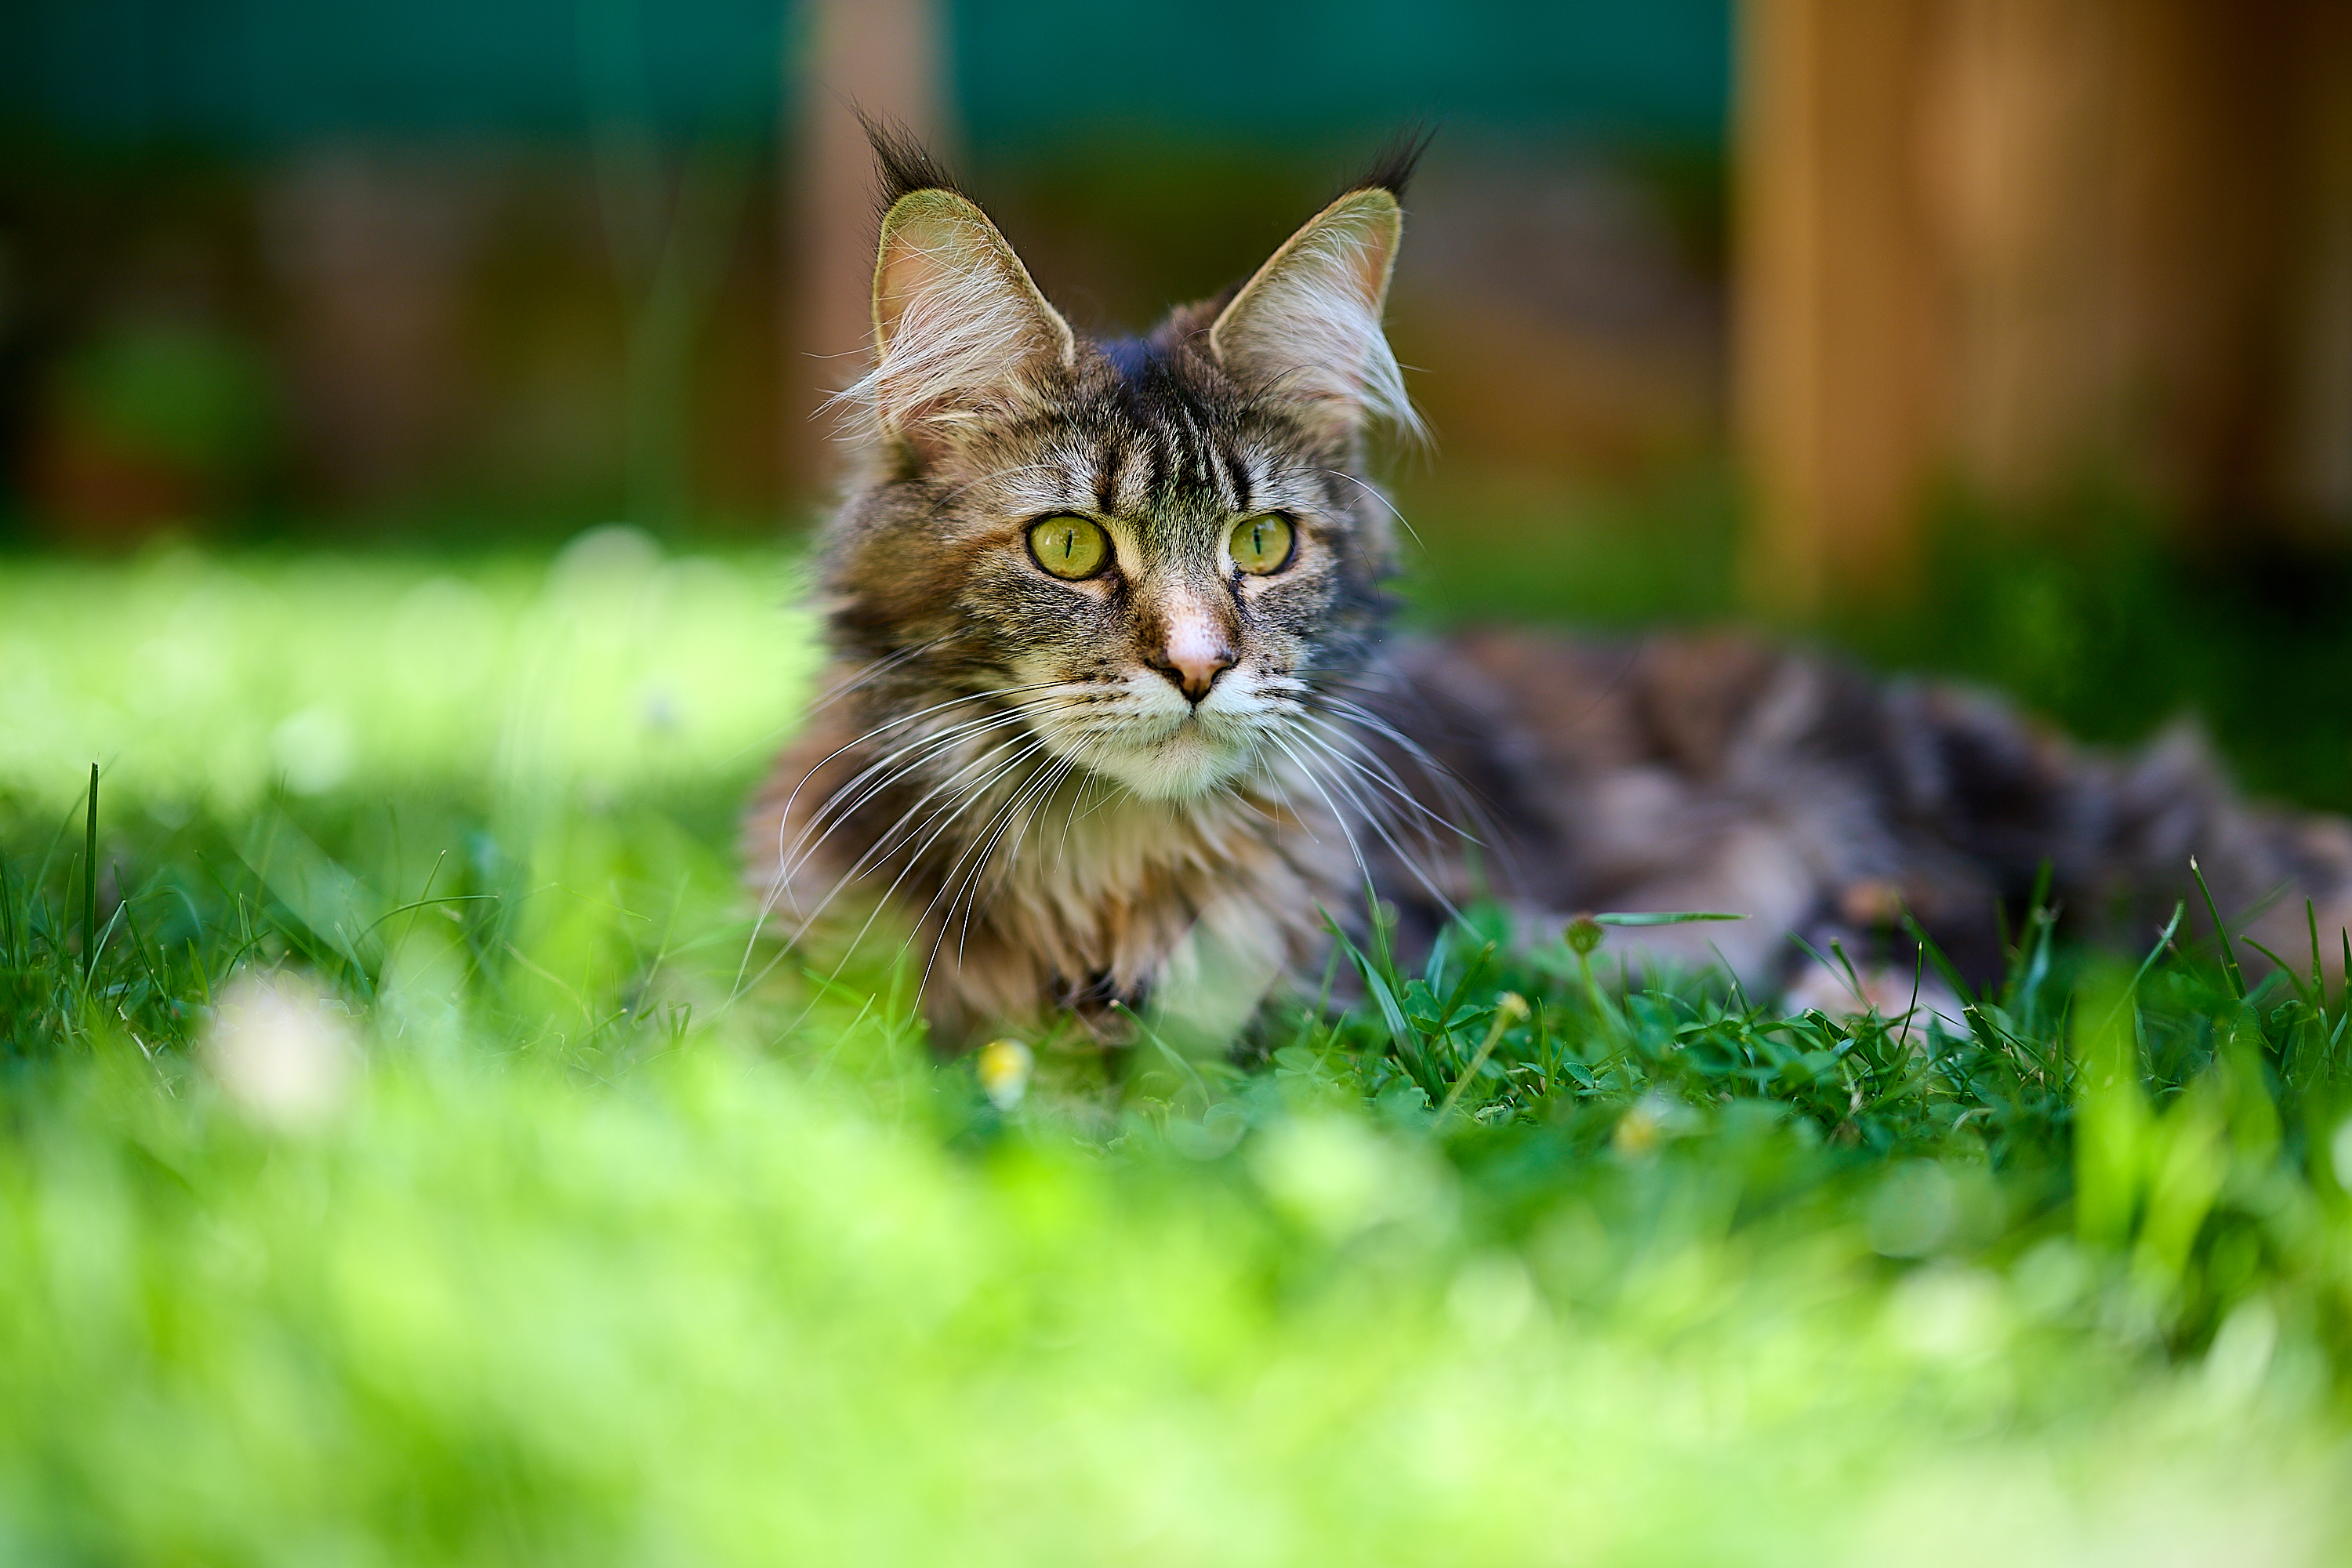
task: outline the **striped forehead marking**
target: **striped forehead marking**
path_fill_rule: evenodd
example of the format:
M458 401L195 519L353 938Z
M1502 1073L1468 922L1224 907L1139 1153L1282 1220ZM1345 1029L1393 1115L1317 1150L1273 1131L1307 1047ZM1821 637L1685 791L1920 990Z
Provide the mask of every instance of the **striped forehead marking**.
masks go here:
M1248 440L1216 436L1198 423L1171 421L1139 428L1122 424L1104 432L1094 443L1090 461L1078 479L1081 492L1090 495L1097 508L1106 515L1142 515L1185 495L1208 495L1220 510L1242 516L1256 510L1271 482L1267 455Z
M1285 502L1303 475L1286 482L1282 443L1244 418L1235 419L1183 381L1157 355L1127 342L1111 360L1121 374L1116 389L1074 417L1040 423L1034 462L998 471L998 482L1011 481L1007 501L1037 511L1075 509L1143 521L1171 510L1196 516L1206 510L1234 517L1298 503L1305 496Z

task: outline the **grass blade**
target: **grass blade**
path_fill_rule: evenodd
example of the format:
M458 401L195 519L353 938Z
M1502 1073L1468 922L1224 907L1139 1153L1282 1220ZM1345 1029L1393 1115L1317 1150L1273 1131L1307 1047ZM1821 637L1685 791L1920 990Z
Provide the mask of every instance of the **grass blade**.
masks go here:
M2177 900L2175 909L2155 943L2136 970L2128 985L2105 1021L2108 1026L2113 1023L2116 1014L2129 1004L2152 967L2171 942L2185 914L2185 902Z
M27 955L20 955L18 931L14 901L14 892L5 851L0 851L0 956L12 964L26 962Z
M2241 937L2241 941L2249 948L2256 952L2273 963L2277 972L2300 999L2308 1000L2301 979L2294 973L2293 967L2272 949L2250 937Z
M2196 858L2192 854L2189 863L2213 926L2221 953L2225 978L2234 995L2242 1001L2246 994L2246 987L2231 941Z
M83 977L86 989L93 981L98 953L97 896L96 887L98 798L100 773L99 764L93 762L90 765L86 813L86 832L83 889Z
M1351 941L1335 920L1325 910L1325 924L1364 981L1403 1060L1415 1070L1415 1077L1419 1079L1419 1038L1406 1020L1393 991L1377 965Z
M2310 946L2312 991L2313 1004L2325 1017L2326 993L2314 900L2306 896L2305 904Z
M1437 1111L1437 1121L1441 1128L1461 1100L1468 1086L1481 1069L1507 1029L1528 1016L1529 1006L1526 1000L1516 993L1505 992L1498 995L1493 1018L1483 1043L1451 1088Z
M1738 921L1748 918L1746 914L1706 911L1624 911L1595 913L1588 917L1598 924L1622 927L1651 927L1709 921Z
M1900 917L1903 929L1914 942L1916 952L1924 953L1953 994L1966 1006L1975 1000L1973 990L1948 957L1927 932L1911 913L1906 909Z

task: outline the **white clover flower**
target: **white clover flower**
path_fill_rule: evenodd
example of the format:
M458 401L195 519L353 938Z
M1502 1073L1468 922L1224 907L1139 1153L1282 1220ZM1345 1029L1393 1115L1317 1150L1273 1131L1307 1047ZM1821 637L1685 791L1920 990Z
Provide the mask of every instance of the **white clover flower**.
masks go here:
M312 977L293 972L247 973L240 973L221 995L201 1045L202 1060L233 1102L252 1120L285 1131L311 1130L331 1120L348 1101L362 1063L350 1013Z

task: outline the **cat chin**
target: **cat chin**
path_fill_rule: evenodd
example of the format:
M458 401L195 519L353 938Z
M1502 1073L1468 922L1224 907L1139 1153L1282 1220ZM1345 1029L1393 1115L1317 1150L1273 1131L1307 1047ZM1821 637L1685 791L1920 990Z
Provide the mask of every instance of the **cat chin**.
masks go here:
M1162 740L1142 744L1096 744L1084 759L1090 771L1118 783L1137 796L1156 801L1181 802L1216 794L1255 766L1255 750L1248 745L1206 732L1198 725L1186 725Z

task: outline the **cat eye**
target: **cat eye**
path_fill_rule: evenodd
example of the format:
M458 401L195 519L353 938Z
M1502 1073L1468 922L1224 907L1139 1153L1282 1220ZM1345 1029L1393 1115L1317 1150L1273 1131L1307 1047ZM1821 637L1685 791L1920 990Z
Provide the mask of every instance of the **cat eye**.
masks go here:
M1054 576L1075 581L1094 575L1107 564L1112 553L1108 539L1100 526L1085 518L1065 514L1045 518L1032 525L1028 533L1029 547L1037 563Z
M1247 574L1264 575L1278 572L1290 563L1296 540L1291 523L1279 514L1268 513L1244 520L1234 529L1229 544L1235 565Z

